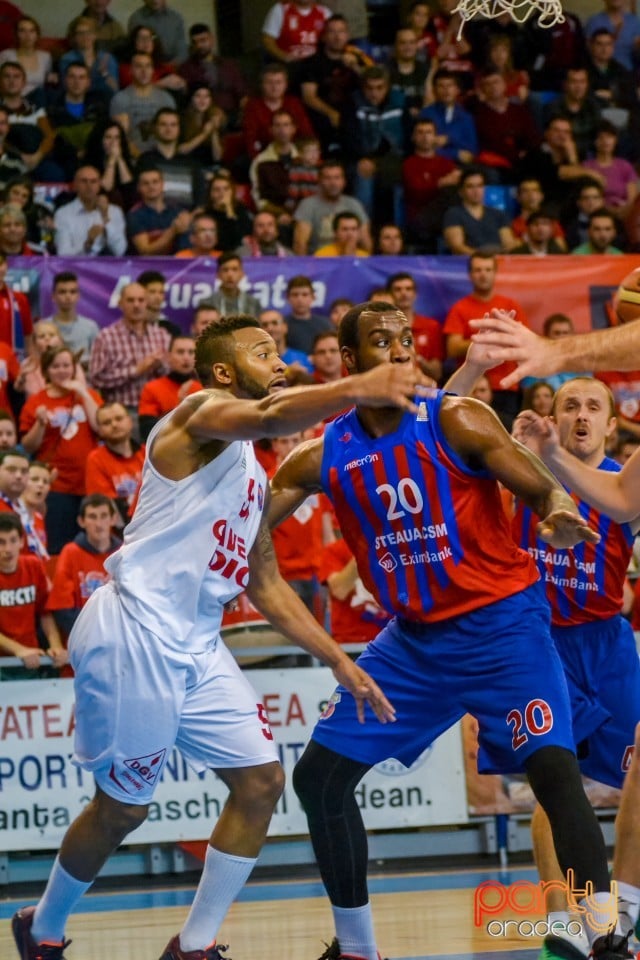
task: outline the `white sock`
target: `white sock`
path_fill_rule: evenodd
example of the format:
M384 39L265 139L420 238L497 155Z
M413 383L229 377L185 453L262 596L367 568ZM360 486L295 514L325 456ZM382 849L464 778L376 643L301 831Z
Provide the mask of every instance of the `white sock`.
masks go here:
M186 952L206 949L215 939L220 925L231 905L245 884L255 864L256 859L244 858L223 853L208 846L203 870L188 917L179 935L181 949Z
M637 922L640 911L640 888L621 881L617 881L618 901L624 901L625 906L620 908L625 910L629 915L634 924Z
M549 928L555 923L563 924L565 929L569 921L569 914L568 910L561 910L557 911L549 911L547 917ZM555 934L563 937L563 933Z
M57 856L52 869L44 893L37 906L34 914L31 931L31 935L37 943L49 942L58 944L64 940L64 932L66 921L76 904L92 883L78 880L69 874L62 866Z
M592 894L578 903L585 911L583 915L586 934L590 945L598 938L606 935L613 927L618 935L621 931L617 919L617 899L611 892L601 891Z
M336 933L342 955L361 957L365 960L378 960L378 954L373 925L371 905L368 903L363 906L355 908L343 908L332 906Z

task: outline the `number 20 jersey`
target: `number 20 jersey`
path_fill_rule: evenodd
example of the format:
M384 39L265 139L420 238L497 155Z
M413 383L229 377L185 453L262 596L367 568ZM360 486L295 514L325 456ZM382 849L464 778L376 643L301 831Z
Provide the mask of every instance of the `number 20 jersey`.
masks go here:
M432 397L416 400L419 412L404 414L397 431L374 439L364 431L354 408L328 425L324 435L322 486L332 501L344 537L355 556L362 581L384 609L404 619L420 622L433 622L461 615L519 592L539 579L534 560L513 541L509 521L502 507L497 483L487 471L469 468L450 446L438 423L443 394L440 390Z

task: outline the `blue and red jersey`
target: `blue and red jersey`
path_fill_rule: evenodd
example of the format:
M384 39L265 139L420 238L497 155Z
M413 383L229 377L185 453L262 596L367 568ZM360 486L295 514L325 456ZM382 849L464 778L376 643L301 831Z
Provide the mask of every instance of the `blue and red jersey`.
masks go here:
M520 592L539 579L534 561L513 540L509 521L502 507L497 483L487 471L471 469L450 446L438 423L443 394L440 390L428 399L417 399L419 413L406 413L396 431L376 439L365 432L354 409L344 414L325 428L321 484L332 501L344 538L356 558L361 579L383 609L413 622L434 622L454 617Z
M583 542L570 549L555 549L537 538L536 529L539 518L526 506L519 504L512 524L514 538L536 561L545 586L552 615L552 624L556 626L570 626L609 618L621 613L624 581L633 545L634 536L628 523L619 524L571 494L582 518L602 536L598 545ZM597 469L617 473L622 468L614 461L606 457Z

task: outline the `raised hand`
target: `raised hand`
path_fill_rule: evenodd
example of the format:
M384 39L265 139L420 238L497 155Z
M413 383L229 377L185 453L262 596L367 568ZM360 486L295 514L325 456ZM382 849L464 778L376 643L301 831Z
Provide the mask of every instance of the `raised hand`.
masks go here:
M373 679L355 663L347 658L332 670L334 675L340 684L346 688L354 696L359 723L365 723L365 711L364 706L367 702L380 722L385 723L395 721L395 710Z
M515 320L508 311L492 309L487 317L470 320L470 326L477 331L470 339L486 348L486 356L497 363L512 361L517 364L516 370L501 381L501 387L507 388L518 383L524 376L540 376L556 372L552 364L554 353L553 342L536 334L524 325Z
M543 418L532 410L523 410L516 418L513 425L512 433L513 437L537 455L543 460L551 456L560 445L558 432L554 421L549 418Z

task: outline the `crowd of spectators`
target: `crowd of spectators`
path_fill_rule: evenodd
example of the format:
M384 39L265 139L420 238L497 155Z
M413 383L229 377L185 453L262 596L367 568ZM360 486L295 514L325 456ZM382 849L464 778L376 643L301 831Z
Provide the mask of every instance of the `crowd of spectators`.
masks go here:
M208 324L229 313L252 313L275 339L292 383L323 383L344 375L335 330L350 300L338 299L318 314L310 272L297 272L287 282L284 310L267 309L245 288L245 258L358 257L434 253L469 257L469 294L451 305L444 322L416 313L417 287L410 266L390 276L384 289L369 292L403 310L412 326L419 363L440 384L469 346L469 319L496 307L512 310L523 324L528 320L518 301L495 292L497 252L528 255L611 254L640 250L640 20L618 0L603 0L603 11L583 21L571 13L551 29L541 29L533 18L519 25L508 16L470 22L460 38L454 0L411 3L387 47L368 40L365 0L273 3L263 25L259 70L246 69L247 58L220 57L212 29L162 0L145 0L124 26L108 13L109 0L90 0L58 38L43 38L37 20L14 8L13 37L0 37L0 513L18 517L0 530L0 546L9 545L0 577L17 577L16 590L34 576L32 559L23 570L16 557L35 558L54 578L33 582L33 632L61 667L63 640L78 609L104 578L103 562L133 511L146 441L157 420L201 386L194 371L194 338ZM320 618L328 591L335 633L344 642L383 617L358 579L354 563L336 537L327 504L321 496L292 516L276 535L276 549L288 577ZM198 306L188 332L164 312L165 276L147 269L120 290L120 318L106 327L78 312L82 283L81 259L127 255L205 259L216 274L216 292ZM55 274L51 316L33 318L27 296L6 284L7 257L73 256L73 268ZM493 406L508 428L522 405L548 412L557 383L534 382L504 392L500 367L479 381L475 394ZM602 374L614 393L620 425L616 455L623 459L640 439L640 372ZM267 473L272 472L297 438L257 446ZM19 655L28 671L39 665L29 644L18 638L0 650ZM551 314L544 335L561 336L573 330L570 316Z
M405 231L404 253L465 253L480 246L535 255L572 251L586 242L599 253L602 243L569 237L583 187L601 192L597 211L612 215L616 241L603 245L625 251L640 249L640 218L636 167L640 157L640 20L619 0L603 0L603 11L581 21L573 12L549 30L539 27L534 16L519 25L506 13L494 19L473 18L459 38L453 0L398 5L403 14L387 46L368 40L365 2L274 2L263 24L261 53L234 58L217 55L214 30L161 0L146 0L123 26L108 13L109 0L95 0L73 17L63 36L42 38L38 21L16 10L13 39L0 50L0 193L5 205L20 206L28 227L23 236L14 217L13 231L0 231L0 246L6 254L50 252L96 255L202 253L262 251L252 226L257 213L275 216L277 236L267 239L268 255L310 254L336 240L332 216L347 210L360 218L357 251L374 252L373 238L381 227L393 222ZM216 240L194 247L192 221L203 210L215 220ZM537 184L536 208L519 208L522 181ZM52 210L37 209L43 183L56 185ZM530 245L528 222L511 222L535 214L535 239ZM80 219L87 223L70 244L70 231ZM338 254L352 255L353 246L338 243ZM552 222L554 244L547 245L548 220Z

